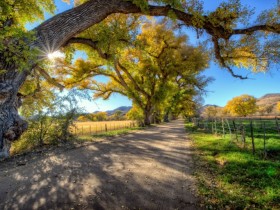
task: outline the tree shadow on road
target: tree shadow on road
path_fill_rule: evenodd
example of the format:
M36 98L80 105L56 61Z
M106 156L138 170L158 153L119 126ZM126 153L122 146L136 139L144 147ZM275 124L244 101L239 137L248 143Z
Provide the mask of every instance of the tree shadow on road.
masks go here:
M191 151L185 143L185 134L181 129L173 128L172 132L163 130L158 131L155 127L143 132L130 134L119 138L91 143L83 147L71 149L61 153L51 152L43 157L33 161L28 161L26 165L13 168L1 173L0 182L1 186L0 193L0 209L118 209L198 209L196 204L197 200L193 195L193 180L191 176Z

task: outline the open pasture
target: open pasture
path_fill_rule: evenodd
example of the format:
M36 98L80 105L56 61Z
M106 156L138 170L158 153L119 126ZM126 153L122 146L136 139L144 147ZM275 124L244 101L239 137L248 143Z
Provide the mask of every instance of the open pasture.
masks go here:
M73 127L71 129L72 133L73 133L76 135L88 135L100 133L109 131L122 129L127 128L132 128L137 126L137 124L135 121L127 120L125 121L104 121L94 122L90 121L84 122L75 122Z

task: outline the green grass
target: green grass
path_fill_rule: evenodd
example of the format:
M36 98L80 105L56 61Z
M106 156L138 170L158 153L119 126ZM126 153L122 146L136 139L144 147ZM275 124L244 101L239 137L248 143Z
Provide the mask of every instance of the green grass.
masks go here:
M269 159L273 159L278 160L280 159L280 136L276 128L276 121L272 119L270 120L265 120L253 120L253 129L254 139L255 145L256 155L260 157L264 157L264 150L267 154ZM235 123L239 131L237 137L234 131L233 120L229 120L229 124L232 133L231 138L235 143L239 145L239 147L245 148L252 151L252 142L250 126L250 121L247 119L234 119ZM218 134L222 135L223 133L222 124L219 120L216 125ZM245 130L245 134L246 138L244 144L241 137L240 126L244 126ZM228 125L224 122L224 130L228 139L229 137L229 132ZM213 122L207 123L208 131L212 130L212 126L215 127ZM265 144L265 151L264 148L264 133L263 124L265 124L265 135L266 139Z
M196 173L198 181L199 192L208 208L221 209L280 209L280 160L277 158L263 159L262 156L252 154L249 148L241 148L235 141L231 141L228 135L224 138L210 134L194 128L191 124L187 124L186 129L191 132L191 137L197 150L196 159ZM271 143L269 148L279 152L278 144L274 147ZM270 141L277 141L271 138Z

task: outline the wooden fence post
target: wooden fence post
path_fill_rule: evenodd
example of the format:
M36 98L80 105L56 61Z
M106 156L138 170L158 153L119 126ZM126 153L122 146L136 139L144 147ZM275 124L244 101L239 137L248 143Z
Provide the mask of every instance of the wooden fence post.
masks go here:
M243 148L245 148L246 144L246 133L245 126L246 125L242 124L242 134L243 144Z
M225 132L224 123L224 119L222 117L222 128L223 134L223 138L225 138Z
M215 131L215 135L217 135L217 126L216 117L214 123Z
M267 156L266 145L266 131L265 122L263 122L263 127L264 137L263 135L264 139L264 158L268 157Z
M214 134L214 120L212 118L211 126L212 130L212 134Z
M275 117L277 130L279 135L280 135L280 129L278 119L279 118Z
M255 145L254 138L253 123L251 118L250 123L250 130L252 142L252 150L254 156L255 154Z
M233 121L233 126L235 134L236 139L238 142L238 131L234 118Z
M107 124L105 124L105 132L107 132L108 131L107 126Z
M228 119L226 119L226 123L227 123L230 136L230 140L232 141L232 134L229 122L228 123Z

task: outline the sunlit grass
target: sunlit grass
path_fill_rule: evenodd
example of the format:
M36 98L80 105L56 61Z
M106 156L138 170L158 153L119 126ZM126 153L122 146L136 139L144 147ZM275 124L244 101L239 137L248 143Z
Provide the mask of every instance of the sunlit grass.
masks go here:
M21 139L17 141L12 144L10 152L12 156L13 155L21 153L30 151L35 147L37 146L37 142L35 142L29 139Z
M203 131L196 131L189 123L187 126L187 130L192 131L191 137L197 150L196 161L197 165L196 170L196 174L198 178L199 191L207 206L215 208L224 209L228 208L233 209L280 209L280 159L265 159L260 155L253 155L250 149L246 148L241 148L227 136L224 140L221 136L215 136L211 134L203 133ZM273 148L273 144L270 144L270 149L278 149L278 143ZM271 143L277 140L270 138ZM261 141L260 139L256 139L256 141Z

